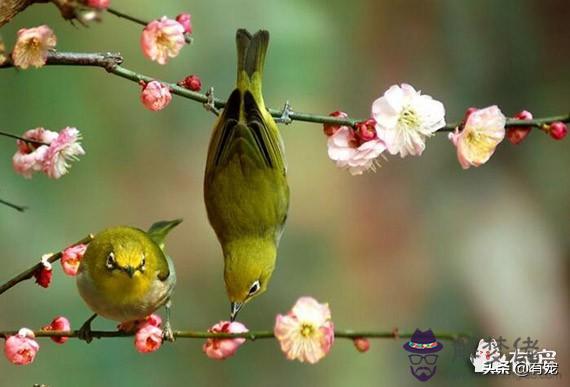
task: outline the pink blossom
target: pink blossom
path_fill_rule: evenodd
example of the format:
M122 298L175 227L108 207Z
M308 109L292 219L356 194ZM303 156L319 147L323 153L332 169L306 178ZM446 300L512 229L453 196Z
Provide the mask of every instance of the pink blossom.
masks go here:
M358 337L353 340L353 343L355 347L359 352L363 353L368 351L370 347L370 343L368 339L363 337Z
M185 43L185 27L175 20L169 19L165 16L157 20L151 21L144 29L141 38L141 47L144 55L150 59L157 62L162 65L166 64L169 59L177 56Z
M323 130L326 136L330 137L331 136L335 134L341 127L340 125L334 124L324 124L323 126ZM340 111L337 111L330 113L329 116L337 118L347 118L348 114L344 112Z
M63 270L67 275L72 276L76 276L79 266L80 262L84 255L87 248L87 244L78 244L67 248L63 251L62 256L60 262Z
M462 132L457 127L454 133L449 133L449 138L456 147L458 160L463 169L467 169L472 166L477 167L487 162L493 154L498 144L502 141L505 136L505 128L506 118L497 106L491 106L486 108L474 111L467 118Z
M369 119L364 121L356 123L355 128L355 132L358 139L360 143L362 143L373 140L378 138L377 133L375 126L376 126L376 121L373 119Z
M16 335L8 337L5 342L4 351L6 358L12 363L18 365L26 365L33 362L40 347L38 343L35 340L35 336L33 332L26 328L21 328Z
M181 13L176 17L176 21L182 25L183 26L186 33L191 34L192 32L191 15L188 13Z
M156 314L152 314L141 320L138 320L121 322L117 327L118 330L126 332L133 332L138 330L142 328L147 325L151 325L160 328L162 323L162 320L160 316Z
M170 102L172 98L169 88L165 85L157 81L152 81L144 84L141 94L141 100L144 106L148 109L152 111L159 111L165 108Z
M57 179L66 174L70 166L68 161L73 161L78 159L78 156L86 154L84 150L80 144L81 136L80 132L75 128L71 127L67 127L60 131L58 136L50 145L44 157L42 164L42 170L48 177Z
M144 353L148 353L153 352L159 349L162 343L163 334L162 330L158 327L147 323L138 329L135 336L135 346L138 352Z
M548 129L548 132L553 139L558 140L562 140L567 135L568 129L565 123L559 121L551 123Z
M38 145L21 140L17 141L18 150L14 155L12 161L14 170L26 178L31 178L33 172L41 171L44 158L48 148L48 144L57 138L58 134L40 127L26 131L22 136L22 138L36 142L45 144L47 145Z
M531 130L533 126L518 126L514 127L510 127L506 129L506 137L511 143L516 145L520 143L527 137ZM525 110L523 110L515 115L514 118L520 120L529 120L533 118L533 114Z
M101 9L103 10L108 8L110 4L110 0L87 0L87 6L88 6L92 8Z
M331 159L336 162L337 167L342 168L347 168L352 175L360 175L365 171L369 169L374 169L375 165L375 161L378 157L386 148L383 142L377 138L373 140L361 143L358 141L352 128L345 126L341 126L335 133L328 138L328 154Z
M52 30L47 25L42 25L37 27L28 29L20 29L17 34L17 40L12 53L12 57L14 65L20 68L25 69L31 66L36 67L42 67L47 61L48 52L56 47L56 37Z
M42 330L47 331L71 331L71 325L68 319L62 316L57 316L59 317L54 318L50 324L42 328ZM53 341L59 344L65 343L69 338L67 337L50 337Z
M233 356L238 349L247 340L244 338L216 339L209 338L203 346L204 353L211 359L222 360L227 358ZM248 329L242 324L238 322L220 321L220 322L211 327L208 331L212 333L241 333L248 332Z
M196 75L190 75L186 77L182 81L178 83L181 86L192 91L200 91L202 86L201 79Z
M274 329L274 333L280 344L281 349L289 360L298 360L302 362L316 363L328 354L334 341L334 325L331 319L331 314L328 304L321 304L311 297L302 297L296 303L287 315L277 315Z

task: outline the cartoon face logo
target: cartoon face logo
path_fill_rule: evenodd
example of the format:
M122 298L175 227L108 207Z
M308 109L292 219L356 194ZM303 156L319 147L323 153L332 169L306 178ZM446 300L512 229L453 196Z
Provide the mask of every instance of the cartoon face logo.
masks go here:
M482 338L479 342L477 349L474 354L470 354L470 360L474 367L474 373L484 373L489 371L496 364L494 363L506 362L505 354L501 357L497 342L494 338L489 338L488 341Z
M431 329L423 332L416 328L416 330L408 342L403 345L403 348L410 353L408 357L410 365L410 373L420 381L424 382L428 380L436 373L437 367L436 365L438 358L437 352L441 351L443 347L442 343L438 342Z

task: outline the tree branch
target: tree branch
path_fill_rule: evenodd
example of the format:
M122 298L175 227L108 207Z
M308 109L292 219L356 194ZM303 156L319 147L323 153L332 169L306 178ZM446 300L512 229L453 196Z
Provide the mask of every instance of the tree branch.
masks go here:
M20 212L24 212L27 208L26 206L22 206L0 199L0 204L10 207Z
M63 52L53 52L48 55L47 65L59 65L82 66L100 67L105 69L110 73L137 83L144 82L149 82L156 79L121 66L123 59L120 54L108 53L85 53ZM361 121L360 119L330 117L332 116L297 112L289 112L289 118L293 121L299 121L323 124L331 124L352 126ZM555 121L570 122L570 114L526 120L507 119L506 127L525 126L540 128ZM173 94L204 104L208 103L210 98L205 94L191 91L176 84L160 81L169 87ZM453 131L460 123L450 123L437 132L446 132ZM280 118L283 116L283 110L268 108L268 110L273 117ZM217 98L213 98L213 105L217 108L223 108L225 105L225 101ZM8 60L0 68L8 68L13 67L12 61Z
M200 339L215 338L215 339L242 338L252 341L259 339L271 339L275 338L273 331L267 330L232 334L222 333L213 333L206 331L182 330L174 330L173 334L175 338ZM335 338L356 339L356 338L393 339L397 339L401 338L406 339L412 337L413 333L409 332L399 333L397 329L390 331L367 331L335 330ZM78 330L70 331L51 331L39 330L34 332L35 337L63 337L76 338L80 335ZM135 332L114 331L93 331L89 334L94 338L106 338L131 337L135 335ZM435 336L439 339L444 340L456 340L472 337L466 333L435 332ZM0 338L6 338L13 335L16 335L18 331L0 331Z
M17 275L0 286L0 295L16 285L21 282L32 278L35 272L43 267L43 263L39 262L30 268ZM73 244L73 245L84 244L88 244L95 237L91 234L86 237ZM60 259L62 255L63 251L59 252L51 255L47 260L48 262L52 263Z

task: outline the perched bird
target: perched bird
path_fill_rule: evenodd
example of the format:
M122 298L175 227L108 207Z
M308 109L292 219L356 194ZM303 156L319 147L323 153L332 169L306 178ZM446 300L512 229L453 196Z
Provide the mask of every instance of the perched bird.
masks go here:
M165 304L167 313L164 334L167 339L173 339L169 321L170 298L176 282L176 277L172 260L164 252L164 242L168 233L183 220L178 220L158 222L152 225L147 232L135 228L123 226L108 228L97 234L89 244L80 264L76 282L80 295L95 314L85 322L79 333L80 338L91 342L91 322L97 315L120 322L128 322L143 319Z
M224 257L224 278L227 292L231 305L231 320L233 321L244 304L265 291L275 266L278 245L287 216L289 204L289 192L283 143L275 121L266 109L262 95L262 81L264 62L269 41L269 32L261 30L254 35L240 28L236 35L238 59L237 74L237 85L229 97L223 111L214 127L209 146L204 183L204 197L209 220L220 242Z

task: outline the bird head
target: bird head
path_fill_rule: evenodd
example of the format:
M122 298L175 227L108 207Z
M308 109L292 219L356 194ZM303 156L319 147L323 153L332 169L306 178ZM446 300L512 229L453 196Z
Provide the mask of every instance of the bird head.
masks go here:
M142 281L156 275L156 262L163 253L157 244L150 238L148 234L138 229L120 226L106 229L95 236L88 246L80 265L79 272L88 271L92 278L104 286L107 282L108 286L118 287L132 285L134 280Z
M261 239L245 239L232 242L225 246L224 256L225 260L224 272L224 276L227 294L230 301L230 316L231 322L235 320L239 311L245 304L266 291L269 282L275 266L276 258L276 247L274 241Z

